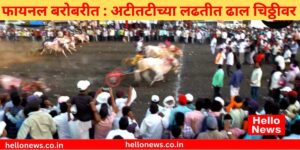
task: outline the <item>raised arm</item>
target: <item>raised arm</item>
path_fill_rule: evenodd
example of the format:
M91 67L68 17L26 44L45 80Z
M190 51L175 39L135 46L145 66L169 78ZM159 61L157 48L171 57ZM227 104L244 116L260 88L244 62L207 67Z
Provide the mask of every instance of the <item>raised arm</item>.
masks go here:
M119 111L118 107L117 107L113 93L113 89L111 88L109 88L109 92L111 97L112 108L115 113L118 113Z
M90 104L90 106L94 116L94 120L96 124L97 123L101 121L101 118L96 108L96 102L95 101L91 101Z
M128 90L128 97L125 105L127 106L131 103L132 93L133 88L130 86Z

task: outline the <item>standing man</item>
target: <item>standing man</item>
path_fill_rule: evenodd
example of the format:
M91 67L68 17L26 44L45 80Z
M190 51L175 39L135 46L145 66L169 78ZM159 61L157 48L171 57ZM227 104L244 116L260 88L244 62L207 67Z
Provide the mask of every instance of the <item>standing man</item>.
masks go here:
M293 40L292 41L290 45L290 46L292 53L292 60L294 60L298 52L299 47L298 43Z
M281 52L278 52L276 57L275 58L275 64L279 66L282 72L283 71L285 70L285 61L284 57L283 57Z
M216 36L213 36L213 37L210 43L211 52L214 56L215 53L215 51L217 44L217 40Z
M40 101L35 99L27 104L26 110L29 111L28 117L25 119L20 128L17 135L17 139L25 139L29 136L33 139L53 139L53 135L56 131L57 130L56 125L53 119L48 113L41 111L40 110Z
M159 112L159 110L158 105L157 105L153 103L150 106L149 111L150 109L151 114L150 114L144 118L141 124L140 133L140 134L143 138L144 139L161 139L163 131L162 117L158 114Z
M230 93L231 99L234 97L239 95L240 86L243 80L243 74L241 70L241 64L237 63L236 66L236 70L231 77L230 82Z
M91 105L93 104L92 101L92 97L90 97L87 93L87 91L90 85L90 82L86 80L82 80L77 83L77 88L79 89L79 93L77 96L73 97L71 101L72 105L76 107L77 110L75 114L74 113L75 118L79 120L78 126L81 137L79 138L84 139L89 139L89 130L92 126L92 122L91 121L93 118L93 113Z
M225 58L226 60L226 56L223 48L220 48L218 54L216 55L215 62L216 65L223 65L224 63Z
M263 73L259 63L257 63L255 64L255 68L252 72L251 79L250 87L251 85L251 98L257 101L258 99L258 91L261 86L261 81L262 75Z
M230 77L232 73L231 67L234 65L234 55L232 51L232 48L229 47L227 48L228 52L226 62L226 70L228 77Z
M276 68L275 72L273 73L271 77L270 88L270 96L276 101L274 102L279 102L280 100L280 93L281 85L280 85L282 73L281 67L277 65Z
M218 69L215 73L212 80L212 85L214 89L214 97L221 97L221 95L220 91L223 86L224 80L224 70L222 69L222 65L218 65Z

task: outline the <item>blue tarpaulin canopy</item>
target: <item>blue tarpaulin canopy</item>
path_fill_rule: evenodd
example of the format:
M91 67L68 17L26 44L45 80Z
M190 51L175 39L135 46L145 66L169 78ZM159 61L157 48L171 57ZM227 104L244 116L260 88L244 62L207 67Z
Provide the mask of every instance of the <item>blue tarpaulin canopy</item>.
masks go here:
M44 25L44 22L42 21L37 20L35 21L30 21L30 25L39 26Z

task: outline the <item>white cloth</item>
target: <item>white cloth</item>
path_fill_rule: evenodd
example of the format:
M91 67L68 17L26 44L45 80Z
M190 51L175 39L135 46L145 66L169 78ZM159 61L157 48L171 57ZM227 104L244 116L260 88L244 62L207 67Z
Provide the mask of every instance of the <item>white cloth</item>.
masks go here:
M197 32L196 35L196 39L198 40L202 39L202 36L201 32Z
M291 87L289 88L294 89L294 83L293 83L295 80L297 75L294 71L290 70L286 73L286 82L287 80L286 86Z
M214 37L211 41L210 46L212 47L216 47L217 43L217 39L215 38Z
M249 46L248 43L244 41L245 42L241 42L239 45L239 53L245 53L247 47Z
M68 124L69 126L72 139L90 139L89 134L89 130L92 126L92 122L90 121L83 122L79 120L73 121L75 120L72 120L68 122Z
M157 114L151 114L148 116L142 121L140 131L140 135L145 139L161 139L162 133L163 132L162 117Z
M226 39L228 35L227 32L222 32L221 37L223 38L221 39Z
M286 69L285 68L285 60L283 56L279 55L275 57L275 62L277 62L281 69L282 70Z
M279 82L281 78L282 73L279 71L275 71L277 72L274 72L271 78L271 83L270 88L271 90L276 89L281 87L281 84L280 86Z
M246 36L245 33L241 33L240 36L241 39L245 39Z
M226 64L232 66L234 65L234 56L233 52L231 52L227 54L227 57Z
M292 52L290 50L286 50L284 53L284 56L283 56L285 60L286 63L289 63L292 55Z
M61 113L60 115L56 116L53 118L56 125L57 125L58 135L59 139L67 139L71 138L70 127L69 129L68 120L68 114L67 112L65 113Z
M239 94L240 87L239 89L239 87L235 87L231 85L230 86L230 96L238 96Z
M255 87L261 87L261 80L263 73L261 68L255 68L252 72L251 77L251 81L250 86Z
M117 113L117 117L121 117L122 115L122 111L121 111L124 106L126 105L127 99L128 98L116 98L116 104L119 110L121 110ZM129 106L134 102L137 97L137 94L135 89L132 89L131 98L130 102L128 103L128 107Z
M134 135L126 130L123 130L118 129L114 130L111 130L108 134L106 138L107 139L112 139L116 136L118 135L122 137L124 139L135 139Z

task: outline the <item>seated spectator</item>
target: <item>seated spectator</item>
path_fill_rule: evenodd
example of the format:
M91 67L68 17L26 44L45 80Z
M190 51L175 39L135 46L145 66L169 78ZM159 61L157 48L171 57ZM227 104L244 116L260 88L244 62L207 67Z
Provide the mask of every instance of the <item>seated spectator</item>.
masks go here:
M291 134L288 136L283 137L283 139L300 139L300 127L299 129L300 125L300 120L297 120L293 125L292 123L291 130Z
M188 126L192 127L194 133L197 134L201 131L203 122L205 117L201 111L202 109L202 101L203 100L199 99L196 102L196 109L193 111L186 113L185 118L185 122Z
M181 95L178 97L178 101L179 105L172 110L170 115L169 122L169 128L173 128L171 127L175 125L175 114L178 112L180 112L184 114L188 112L189 112L193 111L186 106L187 102L186 96L185 95Z
M230 112L229 113L233 119L232 127L235 128L242 128L242 125L244 120L247 116L247 114L242 108L243 103L243 99L239 96L236 96L234 102L235 100L235 102Z
M218 131L218 124L217 119L213 116L209 116L206 118L206 122L207 130L208 131L202 132L197 136L197 139L228 139L228 135L226 133Z
M192 128L186 124L184 123L185 117L185 115L181 112L177 112L175 115L175 124L176 122L175 126L179 127L181 129L181 133L180 137L186 139L191 139L195 137L195 133L194 133ZM191 124L195 124L194 122Z
M229 115L231 114L226 114L224 117L224 129L223 131L227 133L229 138L232 139L237 139L241 136L245 134L245 131L240 128L232 127L233 122L233 118Z
M192 94L189 93L185 95L187 99L187 107L192 110L196 109L195 108L195 106L193 102L194 98Z

